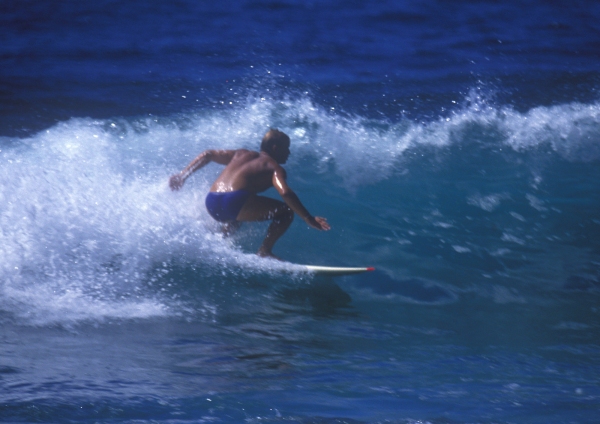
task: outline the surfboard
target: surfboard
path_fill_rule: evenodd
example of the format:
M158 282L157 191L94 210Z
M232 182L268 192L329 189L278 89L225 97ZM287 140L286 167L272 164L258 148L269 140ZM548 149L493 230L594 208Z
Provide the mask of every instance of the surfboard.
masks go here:
M305 265L297 265L306 269L306 271L314 273L319 275L338 276L348 275L366 272L372 271L376 268L372 267L333 267L327 266Z

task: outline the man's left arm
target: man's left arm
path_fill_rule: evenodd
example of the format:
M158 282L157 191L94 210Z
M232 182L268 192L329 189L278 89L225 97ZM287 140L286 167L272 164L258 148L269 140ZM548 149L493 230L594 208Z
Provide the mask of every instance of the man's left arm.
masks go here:
M313 217L304 206L296 194L288 185L286 181L286 175L284 169L279 167L273 172L273 185L279 193L287 205L311 227L320 230L326 231L330 229L330 226L325 218L321 217Z

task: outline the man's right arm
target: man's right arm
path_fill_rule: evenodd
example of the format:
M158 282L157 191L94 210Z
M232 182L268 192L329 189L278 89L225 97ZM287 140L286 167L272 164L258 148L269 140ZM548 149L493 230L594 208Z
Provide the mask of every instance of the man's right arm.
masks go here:
M226 166L233 158L237 150L206 150L199 155L187 166L178 174L172 175L169 181L169 185L172 190L179 190L183 185L187 178L196 171L211 162L215 162Z

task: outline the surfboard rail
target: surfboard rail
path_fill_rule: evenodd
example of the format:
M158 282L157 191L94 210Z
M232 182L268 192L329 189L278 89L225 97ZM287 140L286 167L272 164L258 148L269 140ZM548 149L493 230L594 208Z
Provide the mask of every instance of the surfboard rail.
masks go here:
M297 265L303 268L308 272L314 273L318 275L323 275L338 276L355 274L372 271L376 268L372 267L333 267L329 266L309 265Z

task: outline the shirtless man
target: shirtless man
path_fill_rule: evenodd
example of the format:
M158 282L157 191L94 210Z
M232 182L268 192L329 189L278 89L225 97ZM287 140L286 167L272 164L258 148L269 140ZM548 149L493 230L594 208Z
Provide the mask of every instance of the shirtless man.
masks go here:
M231 150L206 150L198 156L184 169L170 178L169 185L172 190L179 190L190 175L212 161L225 166L225 168L213 184L206 198L205 204L210 215L216 220L225 224L226 233L236 228L243 222L272 220L263 243L257 253L260 256L277 258L272 252L273 245L285 232L293 221L295 212L311 227L319 230L328 231L330 227L325 218L312 216L302 204L297 195L286 183L286 172L280 165L285 164L290 154L290 138L284 133L276 129L272 129L265 134L259 152L251 151L245 149ZM273 186L279 192L284 202L257 194Z

